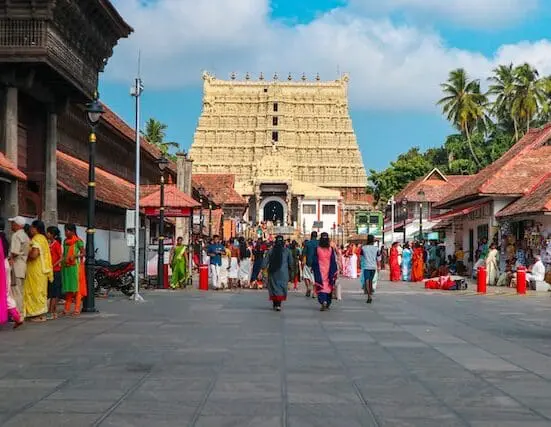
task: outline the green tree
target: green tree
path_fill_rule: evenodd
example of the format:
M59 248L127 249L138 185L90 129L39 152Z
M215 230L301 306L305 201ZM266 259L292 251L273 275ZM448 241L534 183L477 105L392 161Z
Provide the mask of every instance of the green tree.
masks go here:
M450 72L448 81L440 85L445 96L438 101L437 105L441 105L443 113L452 124L465 135L468 146L475 162L480 168L481 164L473 148L471 138L471 133L477 129L483 128L487 120L486 108L488 101L486 95L481 92L480 87L480 82L477 80L471 80L464 69L460 68Z
M514 96L511 107L511 114L522 124L528 133L534 120L540 112L547 112L548 108L548 100L546 92L546 81L539 79L539 74L537 70L529 64L525 63L515 69L515 85ZM520 137L517 129L515 136L517 141Z
M384 203L404 188L408 183L425 175L431 170L432 166L417 147L411 148L408 152L399 155L396 161L392 162L388 168L380 172L374 170L370 170L370 181L371 191L377 203Z
M488 95L494 96L495 98L489 109L490 113L495 117L499 126L508 131L514 131L518 136L518 120L512 113L512 106L515 94L515 70L512 63L507 65L501 65L493 70L493 74L488 80L492 83L489 88Z
M174 148L178 148L179 144L175 142L171 142L165 141L166 135L167 125L153 118L151 118L146 121L145 127L145 131L141 132L144 137L151 143L159 148L163 155L167 156L171 147Z

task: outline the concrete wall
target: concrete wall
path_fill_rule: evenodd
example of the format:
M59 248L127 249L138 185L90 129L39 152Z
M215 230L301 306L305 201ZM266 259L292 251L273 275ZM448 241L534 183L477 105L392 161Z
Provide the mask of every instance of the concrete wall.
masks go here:
M313 223L318 220L323 222L323 227L319 232L328 232L331 236L333 224L338 225L338 213L339 205L338 201L332 200L305 200L300 204L301 214L301 221L300 228L304 223L305 227L305 233L311 233L311 231L319 229L313 229ZM304 205L316 205L316 212L312 214L304 213ZM334 206L334 214L323 214L323 205L329 205Z

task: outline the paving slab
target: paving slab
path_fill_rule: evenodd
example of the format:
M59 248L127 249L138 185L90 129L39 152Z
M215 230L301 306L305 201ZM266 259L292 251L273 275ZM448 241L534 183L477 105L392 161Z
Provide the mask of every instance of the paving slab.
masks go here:
M143 292L147 301L140 305L119 297L97 301L100 314L31 325L16 330L0 329L0 394L0 424L8 426L212 426L297 427L414 426L535 427L551 425L551 350L549 298L519 298L512 296L476 297L467 293L430 293L415 285L386 282L384 273L373 305L366 305L356 281L343 280L344 300L335 304L330 312L319 312L316 301L292 291L281 313L271 311L266 291L203 293L194 290L179 292Z

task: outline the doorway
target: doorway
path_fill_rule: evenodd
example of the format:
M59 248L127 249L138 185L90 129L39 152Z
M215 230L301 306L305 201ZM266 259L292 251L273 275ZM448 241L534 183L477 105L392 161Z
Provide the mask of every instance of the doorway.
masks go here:
M265 221L271 221L275 224L284 224L284 209L283 204L277 201L273 200L264 205L263 217Z

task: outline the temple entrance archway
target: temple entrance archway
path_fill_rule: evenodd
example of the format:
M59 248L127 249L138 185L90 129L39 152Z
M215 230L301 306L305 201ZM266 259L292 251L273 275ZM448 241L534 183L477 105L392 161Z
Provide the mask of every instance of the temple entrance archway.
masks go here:
M285 225L286 211L286 207L284 201L278 197L270 197L263 200L260 207L260 211L262 215L261 221L271 221L275 224Z

